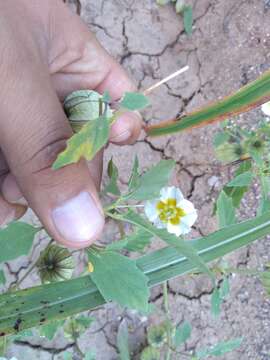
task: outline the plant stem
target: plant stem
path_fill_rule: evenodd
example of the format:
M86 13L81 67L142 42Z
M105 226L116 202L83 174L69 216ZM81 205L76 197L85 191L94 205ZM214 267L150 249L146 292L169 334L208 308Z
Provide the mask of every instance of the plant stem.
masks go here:
M168 286L167 281L163 283L163 294L164 308L166 317L167 325L167 331L166 329L167 334L168 350L167 348L166 360L170 360L172 351L171 348L172 342L171 335L172 337L171 330L171 325L169 305L168 294Z

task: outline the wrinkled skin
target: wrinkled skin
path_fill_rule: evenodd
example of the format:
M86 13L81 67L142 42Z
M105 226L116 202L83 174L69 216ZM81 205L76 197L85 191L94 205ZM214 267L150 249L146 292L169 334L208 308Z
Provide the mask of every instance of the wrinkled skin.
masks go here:
M1 102L0 115L0 222L2 226L22 215L28 205L33 209L49 234L60 243L73 248L82 248L89 245L100 236L105 222L97 191L101 182L102 154L98 155L89 165L83 160L76 164L68 166L56 171L52 170L51 166L59 152L64 149L66 141L71 135L72 131L61 106L61 100L72 91L80 89L92 89L102 92L108 89L113 99L118 100L125 91L134 91L135 87L119 64L108 55L78 16L74 14L59 0L10 0L1 2L0 17L0 76L1 80L0 95ZM141 119L137 113L126 113L120 117L111 129L110 140L118 145L129 144L136 140L141 130Z

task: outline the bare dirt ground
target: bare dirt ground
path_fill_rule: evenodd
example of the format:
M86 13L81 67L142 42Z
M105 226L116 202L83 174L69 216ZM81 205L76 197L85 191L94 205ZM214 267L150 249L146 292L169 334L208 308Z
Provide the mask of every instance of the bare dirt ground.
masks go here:
M83 0L79 2L70 0L70 6L78 12L108 51L114 55L136 81L141 90L187 64L191 67L185 75L162 86L151 95L152 107L144 113L146 120L153 121L171 118L180 112L187 111L232 92L256 77L270 67L270 11L269 0L191 0L195 18L193 35L189 38L184 32L181 18L171 6L158 7L154 0ZM185 346L187 351L214 344L219 341L239 337L244 337L243 345L239 350L225 356L223 360L270 360L270 301L266 296L260 283L256 279L237 276L231 278L231 294L222 307L221 317L216 320L210 314L211 285L205 277L201 276L196 278L184 277L169 281L171 312L177 325L185 320L191 322L193 329L192 336ZM199 220L192 236L207 234L217 229L215 219L211 217L213 202L219 190L229 175L229 170L221 167L214 157L212 145L213 133L218 129L216 125L171 137L156 139L142 138L135 145L122 148L111 146L106 150L105 163L112 155L120 170L120 180L125 185L135 152L138 156L143 169L163 158L172 158L176 160L177 166L172 182L182 188L186 196L191 199L199 210ZM158 321L158 314L161 308L161 287L152 290L152 300L158 311L147 318L131 311L124 311L111 304L91 314L98 320L80 339L81 348L96 350L96 360L117 360L116 335L119 326L124 320L128 323L130 331L130 344L135 360L146 342L145 335L147 326ZM66 342L60 333L53 342L38 338L31 338L13 345L9 350L9 355L15 355L19 359L46 359L61 360L63 350L73 350L73 344ZM228 257L228 261L234 266L261 267L270 259L270 244L267 238ZM29 263L44 245L44 240L39 240L30 260L24 259L6 265L5 270L9 277L9 282L15 281L23 275ZM245 201L240 214L245 217L254 215L259 189L255 186ZM260 110L241 117L242 122L254 123L260 115ZM110 239L115 228L109 223L103 239ZM28 286L38 279L34 275L23 284Z

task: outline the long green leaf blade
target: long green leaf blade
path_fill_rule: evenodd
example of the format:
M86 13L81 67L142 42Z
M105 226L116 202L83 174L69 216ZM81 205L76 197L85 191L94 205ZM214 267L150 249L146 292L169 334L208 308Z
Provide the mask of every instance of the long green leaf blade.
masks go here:
M228 118L248 111L270 100L270 71L267 71L256 80L245 86L230 96L224 98L195 112L189 114L183 117L179 117L172 121L162 123L157 125L149 126L147 130L148 135L153 136L160 136L182 131L186 129L204 125L216 121L224 120Z
M104 300L89 276L52 284L40 286L28 289L6 294L0 296L0 335L12 333L50 321L65 318L69 316L104 304ZM258 239L270 234L270 211L261 216L226 228L225 228L206 237L191 241L191 243L205 262L209 262L227 254L251 243ZM168 247L163 249L153 252L142 257L137 260L137 264L147 276L149 280L149 286L153 286L175 277L195 270L195 265L182 256L172 247Z

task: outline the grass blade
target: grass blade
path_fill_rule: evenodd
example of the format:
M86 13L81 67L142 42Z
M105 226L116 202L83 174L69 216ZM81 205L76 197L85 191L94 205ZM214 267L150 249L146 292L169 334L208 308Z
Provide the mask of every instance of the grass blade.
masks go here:
M221 121L233 116L246 112L270 100L270 71L267 71L256 80L245 86L235 93L201 109L183 117L179 117L173 120L159 123L161 124L147 126L146 130L148 135L153 136L160 136L182 131L191 128L205 125L217 121Z
M10 334L28 328L39 325L52 320L62 319L74 314L100 306L105 302L88 275L80 278L52 284L40 286L28 289L6 294L0 296L0 335ZM258 239L270 234L270 211L261 216L226 228L202 238L191 241L191 243L205 262L209 262L249 244ZM163 249L153 252L142 257L137 260L137 265L142 269L149 279L149 285L153 286L175 277L195 270L195 265L182 256L173 248L168 247Z

